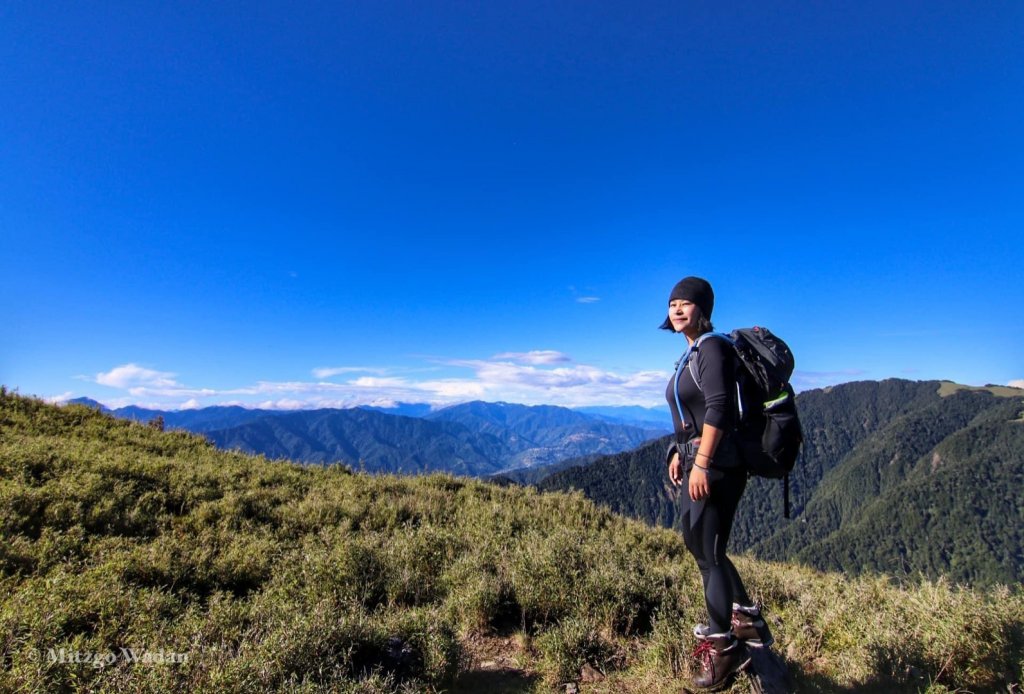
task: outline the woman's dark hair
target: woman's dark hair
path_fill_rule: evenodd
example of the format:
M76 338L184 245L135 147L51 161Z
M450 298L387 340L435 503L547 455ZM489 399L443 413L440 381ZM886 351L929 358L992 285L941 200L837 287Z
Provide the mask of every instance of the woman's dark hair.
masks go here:
M696 323L698 329L698 333L702 334L714 331L714 327L710 320L705 316L704 312L700 308L695 306L696 311L698 315Z

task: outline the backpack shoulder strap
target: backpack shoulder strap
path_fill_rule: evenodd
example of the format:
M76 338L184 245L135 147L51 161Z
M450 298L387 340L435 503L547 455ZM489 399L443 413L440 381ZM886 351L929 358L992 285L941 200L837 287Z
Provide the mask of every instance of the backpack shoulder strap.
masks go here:
M735 347L736 343L732 336L721 333L711 332L702 335L695 341L691 349L687 354L688 364L691 376L698 389L703 391L695 365L696 359L692 358L694 353L703 341L712 337L717 337L722 339L727 342L730 346ZM742 393L738 379L735 384L736 392L736 401L739 418L742 420L745 414Z
M696 360L692 358L694 354L699 348L702 343L709 338L713 337L717 337L727 341L730 345L734 344L732 338L725 334L713 332L708 332L698 337L695 341L687 355L688 359L688 366L692 378L699 389L702 390L695 364Z

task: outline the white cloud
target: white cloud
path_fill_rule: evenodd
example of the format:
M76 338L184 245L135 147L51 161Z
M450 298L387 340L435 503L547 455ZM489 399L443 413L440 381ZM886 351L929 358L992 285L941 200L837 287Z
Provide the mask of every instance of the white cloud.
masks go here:
M177 386L175 387L137 387L129 388L128 391L131 395L138 397L212 397L218 395L219 391L211 389L194 389Z
M307 401L286 398L274 401L270 400L257 403L255 409L285 410L295 410L332 407L332 405L319 404L311 406Z
M827 372L795 371L791 379L791 383L796 391L808 390L851 381L866 374L865 370L853 369L847 369Z
M384 369L361 367L322 367L313 369L311 373L318 379L323 379L330 378L337 375L353 373L371 373L381 375L385 373Z
M532 350L528 352L506 352L495 355L492 359L497 360L504 360L524 364L540 365L572 362L571 358L563 353L553 350Z
M472 399L487 399L489 394L488 384L468 379L443 379L439 380L422 382L418 384L418 389L421 394L429 396L431 402L451 404Z
M167 388L175 388L180 386L174 379L175 373L162 372L144 368L132 363L115 367L109 372L97 374L94 379L96 383L114 388L123 389L136 387Z
M660 404L669 373L661 371L617 372L574 362L564 353L553 350L534 350L525 352L504 352L487 359L451 360L433 360L434 367L423 369L402 368L403 377L366 374L370 369L344 366L313 370L314 375L363 373L345 382L311 381L258 381L253 384L227 389L196 388L178 383L175 374L146 369L130 363L96 376L97 383L121 389L126 395L111 402L112 407L134 404L166 409L189 409L217 404L232 404L270 409L348 408L366 404L391 405L401 402L416 402L442 406L475 399L533 404L550 404L566 406L633 404L648 406ZM373 369L374 373L383 374L396 369Z
M58 395L52 396L45 398L46 401L51 403L58 404L62 404L75 397L73 392L69 391Z
M577 303L586 304L596 303L600 301L600 297L595 295L596 288L588 287L584 288L585 294L581 294L580 290L576 286L570 285L569 290Z
M351 380L348 384L361 388L399 388L408 386L409 382L404 379L395 377L382 378L366 376Z
M579 364L554 368L547 368L487 360L453 360L448 364L474 370L475 378L461 381L446 381L447 392L460 392L457 386L462 383L464 394L477 393L478 398L532 404L551 404L569 406L601 404L633 404L649 405L660 404L669 373L660 371L643 371L627 374L620 374L588 365Z
M616 375L585 365L579 365L549 369L541 369L536 367L497 362L464 362L474 367L482 380L497 384L513 384L526 385L543 388L576 386L591 383L608 383L617 379Z
M1009 381L1007 385L1011 387L1024 389L1024 379L1017 379Z

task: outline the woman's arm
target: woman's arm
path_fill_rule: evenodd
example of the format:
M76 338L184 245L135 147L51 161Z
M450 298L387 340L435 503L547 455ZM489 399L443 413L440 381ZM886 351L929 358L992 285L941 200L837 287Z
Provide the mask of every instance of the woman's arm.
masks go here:
M735 381L729 352L732 348L723 339L709 338L700 345L696 364L700 381L699 386L705 400L705 414L698 451L695 458L695 464L689 479L690 499L697 500L707 497L710 492L710 483L707 470L714 467L714 457L720 442L733 423Z
M707 497L710 493L710 483L707 470L713 466L714 454L724 434L723 430L709 424L705 423L696 456L694 465L690 472L688 487L690 498L695 501Z
M735 397L735 365L732 347L725 340L712 336L702 342L697 353L695 365L698 378L698 386L704 398L705 408L703 424L705 428L709 425L724 431L729 431L734 427L736 410ZM712 448L711 453L716 449Z

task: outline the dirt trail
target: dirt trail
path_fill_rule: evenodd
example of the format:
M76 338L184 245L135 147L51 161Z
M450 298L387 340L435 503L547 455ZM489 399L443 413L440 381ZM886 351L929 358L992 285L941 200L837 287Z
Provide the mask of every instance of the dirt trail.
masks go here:
M521 667L521 663L527 661L521 641L515 637L499 636L491 636L487 637L475 636L463 642L463 650L468 661L450 690L454 694L522 694L535 691L540 681L539 676Z

